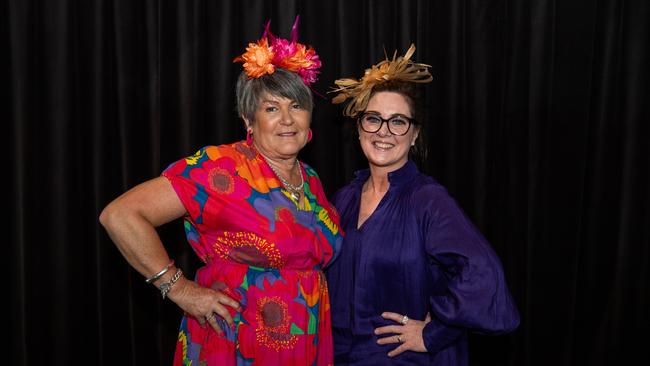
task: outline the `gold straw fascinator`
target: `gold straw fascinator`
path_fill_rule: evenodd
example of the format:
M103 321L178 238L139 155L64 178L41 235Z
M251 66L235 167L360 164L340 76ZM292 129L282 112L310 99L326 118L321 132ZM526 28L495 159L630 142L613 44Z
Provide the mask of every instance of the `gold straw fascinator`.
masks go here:
M339 104L351 98L343 113L345 116L354 117L365 109L368 103L372 91L374 87L388 81L401 81L417 83L428 83L433 79L428 69L430 65L420 63L416 63L410 60L416 49L414 44L411 45L404 56L397 57L397 52L396 50L391 61L386 57L386 59L366 70L363 77L359 80L348 78L337 79L334 83L338 86L329 92L340 93L332 99L332 103Z

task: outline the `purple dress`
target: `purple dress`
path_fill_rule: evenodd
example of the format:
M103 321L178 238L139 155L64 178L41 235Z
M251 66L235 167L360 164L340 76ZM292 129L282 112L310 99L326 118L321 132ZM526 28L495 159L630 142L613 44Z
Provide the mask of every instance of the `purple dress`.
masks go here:
M408 161L403 167L387 175L391 186L372 215L357 229L362 186L369 176L369 170L358 171L353 181L335 194L333 202L340 214L342 227L346 233L340 256L326 272L330 291L335 360L335 365L468 365L467 331L489 334L507 333L519 325L519 314L507 287L501 263L494 251L441 185L431 178L420 173L413 162ZM424 327L423 336L428 353L406 352L390 359L386 354L398 344L378 345L374 328L395 323L380 316L385 310L407 315L413 319L423 320L428 312L433 320Z

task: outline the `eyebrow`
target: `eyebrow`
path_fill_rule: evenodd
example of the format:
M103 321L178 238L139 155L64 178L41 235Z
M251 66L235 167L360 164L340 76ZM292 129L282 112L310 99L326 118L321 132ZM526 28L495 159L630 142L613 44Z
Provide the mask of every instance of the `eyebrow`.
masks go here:
M281 101L266 99L264 99L260 101L260 104L266 103L275 105L279 105L282 103ZM300 104L300 103L291 99L289 99L289 104Z
M389 119L398 116L409 118L413 118L414 117L410 117L405 114L399 113L394 113L387 118ZM368 113L375 114L379 116L383 116L382 115L380 112L369 110L371 111L366 111L363 113Z
M274 100L264 99L265 100L261 100L261 103L279 104L279 102Z

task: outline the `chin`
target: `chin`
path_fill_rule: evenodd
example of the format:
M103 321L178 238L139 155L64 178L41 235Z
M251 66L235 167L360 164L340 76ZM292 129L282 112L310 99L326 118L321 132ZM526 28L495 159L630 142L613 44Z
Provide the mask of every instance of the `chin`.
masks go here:
M284 155L297 155L304 146L296 143L286 143L282 145L276 150L280 153Z
M409 158L403 159L397 159L393 157L382 157L370 156L366 156L367 159L370 165L372 165L376 167L387 168L394 166L397 167L401 166L407 162Z
M367 160L376 164L377 165L389 165L398 161L398 157L391 153L384 153L372 150L365 153Z
M368 158L368 162L372 165L379 167L388 167L393 165L398 164L398 161L392 160L382 159L378 159Z

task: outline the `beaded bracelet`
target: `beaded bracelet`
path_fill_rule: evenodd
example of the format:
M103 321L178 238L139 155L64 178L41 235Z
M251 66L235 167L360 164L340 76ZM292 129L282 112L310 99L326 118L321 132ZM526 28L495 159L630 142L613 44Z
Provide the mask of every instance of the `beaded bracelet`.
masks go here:
M167 272L168 272L170 268L174 265L174 260L171 260L171 261L167 266L157 273L151 277L146 279L145 282L149 284L150 283L157 281L160 278Z
M167 295L167 294L171 289L174 284L178 281L183 274L182 270L178 268L178 271L173 275L169 281L161 284L159 288L161 292L162 298L165 299Z

